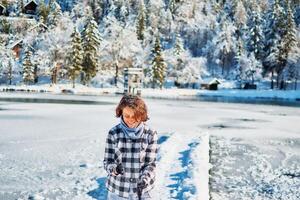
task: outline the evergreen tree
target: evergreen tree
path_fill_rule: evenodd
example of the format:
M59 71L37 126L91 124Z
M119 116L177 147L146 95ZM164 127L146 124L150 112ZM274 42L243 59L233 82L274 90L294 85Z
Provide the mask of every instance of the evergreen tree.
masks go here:
M268 23L266 23L265 31L265 45L264 52L265 52L263 65L264 63L264 73L266 74L271 72L273 76L275 68L279 64L279 60L274 60L275 58L279 59L279 55L274 55L280 53L279 46L281 38L282 38L285 24L284 23L284 11L279 2L279 0L274 0L274 2L269 12L268 19ZM271 87L273 87L273 83L272 82ZM273 77L272 78L271 76L272 80L273 82Z
M12 61L10 58L8 65L8 72L7 76L9 81L9 85L13 84L12 83L13 75L13 66Z
M68 73L71 80L72 80L73 88L75 88L75 81L79 74L82 69L83 50L82 45L81 37L75 26L74 31L71 36L72 40L71 51L69 56L69 60Z
M137 31L137 36L138 40L144 41L142 40L144 40L144 36L145 26L146 21L145 8L143 0L142 0L140 6L139 12L137 18L137 29L136 27Z
M243 71L241 62L241 58L244 53L244 51L243 42L241 38L239 38L238 43L236 55L235 60L235 68L234 72L235 80L236 80L238 84L238 88L241 89L242 85L243 75Z
M246 25L247 19L247 13L243 3L239 1L236 6L236 10L234 16L234 20L237 27L237 29L241 31L244 27ZM241 36L241 34L238 35Z
M57 26L59 19L62 15L62 13L60 5L54 0L52 0L49 4L50 9L49 14L49 24L52 26Z
M157 84L158 84L161 89L162 89L165 78L166 66L164 59L161 52L161 47L159 34L157 34L155 41L154 47L152 50L153 57L152 64L152 86L154 89Z
M289 1L287 3L287 18L284 35L283 36L281 42L279 52L280 50L279 59L279 63L276 68L276 71L278 75L281 75L283 71L287 64L287 62L288 56L292 49L294 47L297 45L296 36L296 27L293 14ZM282 75L280 78L280 89L284 89L284 78ZM279 78L278 77L278 81L277 84L279 82Z
M17 13L19 14L17 15L22 15L20 14L25 13L24 4L23 0L19 0L17 5L18 9Z
M261 27L262 21L259 10L258 11L258 6L254 4L252 9L251 11L249 27L248 45L249 52L253 52L255 56L256 59L261 59L264 46L263 45L263 33Z
M98 51L101 40L100 35L97 24L92 16L88 16L87 22L83 31L82 34L83 40L82 38L83 44L84 53L83 58L83 65L82 63L84 75L81 80L84 84L88 84L92 78L96 75L97 69L97 51Z
M179 57L182 52L184 51L183 42L183 41L179 34L177 32L176 36L174 48L174 55L177 57Z
M170 0L169 2L169 6L168 6L170 11L171 11L173 18L173 20L176 12L176 11L178 8L177 0Z
M226 76L229 75L229 71L232 63L234 61L235 55L235 47L236 47L234 34L236 30L236 28L233 24L228 22L225 18L223 18L221 24L221 29L215 40L214 39L215 45L214 56L218 65L221 66L221 73Z
M29 84L33 83L34 79L34 69L33 65L31 61L31 57L32 55L31 50L30 52L28 48L25 52L25 56L23 62L23 81L25 84Z
M96 0L91 0L89 1L88 2L88 3L91 8L95 21L99 23L101 19L103 10L103 0L102 1Z
M227 14L230 19L233 20L234 20L235 12L237 11L236 7L237 9L237 5L239 1L240 0L227 0L224 4L224 10Z
M38 8L38 13L40 18L43 17L43 19L46 23L48 20L48 19L50 12L50 6L48 6L43 2L45 1L41 1Z

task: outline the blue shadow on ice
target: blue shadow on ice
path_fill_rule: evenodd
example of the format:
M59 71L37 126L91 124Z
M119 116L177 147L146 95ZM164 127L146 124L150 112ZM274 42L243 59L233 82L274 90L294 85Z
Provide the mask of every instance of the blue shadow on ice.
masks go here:
M158 140L158 143L159 145L165 142L166 140L167 142L167 139L171 136L162 135L164 136L160 136Z
M97 200L106 200L107 198L107 191L105 185L106 177L102 177L98 179L97 178L97 182L99 186L99 187L94 190L88 192L87 194L93 198Z
M163 135L159 137L158 140L158 145L160 145L165 142L167 141L170 136ZM161 157L160 153L158 153L157 157L157 161L160 161Z
M191 157L191 153L194 148L200 143L198 142L193 142L188 145L189 146L188 150L187 150L180 152L181 156L179 159L181 161L181 165L184 170L180 172L173 174L170 175L171 179L175 181L177 183L173 184L167 186L171 189L171 193L174 194L172 197L179 200L183 200L187 198L183 195L186 193L195 194L196 190L195 186L190 184L185 183L185 179L190 178L189 171L190 167L187 166L192 165L193 165Z

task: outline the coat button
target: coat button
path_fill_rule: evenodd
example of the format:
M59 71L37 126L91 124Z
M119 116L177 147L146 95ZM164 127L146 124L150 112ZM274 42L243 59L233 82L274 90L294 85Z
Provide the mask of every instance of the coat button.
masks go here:
M132 183L135 181L133 180L135 179L131 178L128 180Z

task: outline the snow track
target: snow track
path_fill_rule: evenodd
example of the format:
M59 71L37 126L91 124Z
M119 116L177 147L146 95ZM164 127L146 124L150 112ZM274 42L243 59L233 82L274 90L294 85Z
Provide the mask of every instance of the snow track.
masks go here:
M154 199L159 199L163 200L168 199L176 199L180 200L191 199L208 199L208 167L209 169L208 160L208 136L195 134L193 137L185 137L185 135L178 133L174 133L167 136L161 136L167 138L165 141L160 144L159 157L159 161L157 165L157 181L156 188L154 191ZM200 175L200 171L205 173ZM199 188L200 184L203 188Z

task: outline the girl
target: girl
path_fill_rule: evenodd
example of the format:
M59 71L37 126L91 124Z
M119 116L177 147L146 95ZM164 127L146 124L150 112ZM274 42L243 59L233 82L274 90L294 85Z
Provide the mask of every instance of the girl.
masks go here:
M104 158L104 167L108 174L106 184L108 191L108 200L122 200L129 199L133 200L138 199L151 199L149 191L153 189L155 180L155 174L157 150L157 133L149 128L145 123L148 119L147 108L145 102L140 97L131 95L124 95L120 101L116 109L116 117L120 117L120 123L112 128L109 132L107 137Z

